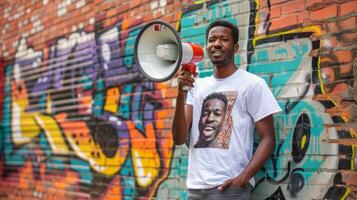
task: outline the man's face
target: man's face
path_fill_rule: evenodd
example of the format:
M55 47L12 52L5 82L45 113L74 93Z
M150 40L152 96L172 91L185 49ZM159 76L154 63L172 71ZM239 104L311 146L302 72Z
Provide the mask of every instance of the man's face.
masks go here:
M220 26L216 26L211 29L210 30L207 37L207 47L206 47L208 55L213 64L218 65L225 65L229 63L233 59L235 51L234 47L234 43L231 31L228 27Z
M218 99L209 99L203 106L203 110L201 115L200 124L200 137L206 141L213 141L220 131L225 115L225 104L222 100Z

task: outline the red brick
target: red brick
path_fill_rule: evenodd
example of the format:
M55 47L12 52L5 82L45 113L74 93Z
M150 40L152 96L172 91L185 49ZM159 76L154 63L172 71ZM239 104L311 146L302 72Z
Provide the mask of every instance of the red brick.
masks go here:
M342 35L339 43L340 43L341 46L349 46L355 44L355 42L357 39L357 32L353 32L355 33L347 33Z
M305 11L298 14L298 23L300 24L304 24L309 20L309 16L308 11Z
M270 30L280 29L281 28L285 28L293 25L297 25L297 21L298 21L297 15L287 15L289 16L278 18L280 19L272 20L271 23L272 21L271 25Z
M170 5L166 6L166 12L171 13L175 12L174 11L174 6L173 5Z
M272 19L277 18L281 16L281 7L279 6L274 6L271 8L270 15L270 19Z
M352 51L350 50L345 50L343 51L338 51L334 52L335 56L336 56L339 62L340 63L344 63L353 61L354 58L353 57Z
M318 21L334 17L338 16L337 15L337 6L335 5L331 5L315 11L311 11L310 14L310 19L313 21Z
M141 0L131 0L130 3L130 8L133 8L141 4Z
M117 13L123 13L129 10L129 4L127 3L123 4L121 6L117 7Z
M272 5L277 4L288 1L289 0L271 0L270 3Z
M333 33L338 32L339 32L339 30L338 26L336 22L329 22L331 23L327 23L326 27L326 31L329 32Z
M322 8L324 4L323 5L323 0L307 0L307 4L306 5L307 9L312 10L320 8Z
M282 7L282 14L285 15L298 12L301 11L303 11L305 8L305 1L299 0L297 1L289 1L289 3L284 4Z
M106 13L107 18L109 18L115 16L117 14L117 10L113 8L113 9L108 10Z
M173 20L174 15L170 14L166 15L165 15L159 19L163 19L161 20L168 22L172 22Z
M355 12L357 11L357 1L353 1L345 3L341 5L340 6L340 15L342 16L350 13Z
M329 48L334 48L338 45L338 41L336 37L331 37L327 39L324 39L324 48L326 48L331 49Z
M143 16L143 21L149 21L153 19L153 15L152 12L146 12Z
M356 27L356 19L357 17L352 17L345 20L341 21L338 22L338 23L340 27L340 31L345 30L352 29Z

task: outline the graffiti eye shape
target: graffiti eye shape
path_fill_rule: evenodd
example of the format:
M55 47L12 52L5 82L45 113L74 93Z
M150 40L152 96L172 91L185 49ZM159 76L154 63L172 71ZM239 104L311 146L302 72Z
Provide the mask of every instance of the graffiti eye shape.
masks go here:
M293 197L294 196L303 188L304 184L304 177L299 173L293 173L290 178L290 182L287 188L290 193L291 193Z
M309 147L310 137L310 130L311 126L310 121L308 115L304 113L300 115L295 126L293 135L292 148L292 156L295 163L299 163L304 157L308 147Z
M95 143L99 144L100 147L103 152L107 157L112 158L114 157L117 151L119 143L118 142L117 132L115 128L110 124L105 121L96 118L96 122L93 126L92 124L89 126L91 130L91 135L92 135L95 142ZM99 153L97 151L96 155L92 155L95 156L100 157Z

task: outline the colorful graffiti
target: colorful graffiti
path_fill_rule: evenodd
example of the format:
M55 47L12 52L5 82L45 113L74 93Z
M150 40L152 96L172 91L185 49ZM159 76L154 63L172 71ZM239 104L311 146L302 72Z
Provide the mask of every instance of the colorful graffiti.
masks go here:
M146 80L139 72L133 57L134 40L143 22L158 18L177 24L177 28L183 40L205 45L204 31L211 20L224 18L238 25L240 32L239 42L240 50L234 59L240 67L258 75L267 82L284 111L275 117L276 149L263 168L256 176L256 186L253 192L253 199L346 199L352 192L344 173L355 170L356 159L355 153L356 145L347 140L357 136L355 128L346 125L355 117L349 110L355 104L353 76L353 60L357 51L346 48L334 49L337 40L342 46L355 45L354 32L337 32L347 24L343 22L332 22L326 25L302 25L278 28L279 21L271 19L282 13L277 12L276 4L291 2L276 2L265 0L247 1L152 1L143 6L137 0L120 5L115 2L69 1L58 3L43 0L40 5L29 8L19 5L16 11L7 8L0 11L9 23L4 23L3 34L14 26L21 28L31 24L31 28L4 41L0 53L6 60L0 64L0 199L32 198L47 199L186 199L185 183L187 170L188 150L185 146L174 146L170 129L175 93L175 81L156 83ZM50 18L41 18L39 14L33 14L30 20L17 20L28 13L36 13L41 8L46 9L55 8ZM206 58L199 66L199 77L212 75L212 64ZM71 17L78 19L78 24L62 25L61 21ZM52 20L57 24L52 27L45 23ZM331 33L331 38L326 37L326 31Z
M115 198L134 197L152 197L157 186L168 174L173 146L170 132L164 119L170 117L170 103L162 98L162 93L154 92L160 85L145 81L137 82L143 79L138 72L133 62L131 47L138 29L133 30L127 35L120 35L120 27L114 26L99 34L83 32L72 33L68 38L61 38L48 48L47 55L41 51L36 51L28 45L25 39L21 40L13 63L9 64L6 68L5 99L4 113L8 113L2 120L5 145L4 158L6 181L16 175L19 181L27 180L20 184L20 189L31 190L34 197L41 197L52 193L42 185L46 182L51 183L51 188L62 191L63 195L74 195L83 194L85 198L108 196ZM117 194L113 195L107 185L116 185ZM8 169L19 173L9 173ZM122 39L127 43L121 44Z
M334 102L314 101L314 96L322 93L319 77L319 58L308 54L320 46L320 40L310 40L311 35L319 33L319 29L314 27L282 33L256 39L256 51L248 70L261 75L272 88L273 92L285 112L275 117L275 125L277 132L277 145L274 153L261 172L256 177L258 181L255 194L263 195L265 191L274 191L272 198L316 198L345 198L349 192L347 188L337 187L335 182L341 182L341 178L337 173L325 172L320 173L320 169L353 169L353 160L347 163L337 157L348 154L340 149L337 144L326 143L329 139L350 138L351 134L338 132L334 129L326 129L323 124L334 124L333 120L329 114L321 112ZM310 191L322 191L320 193ZM330 155L325 157L320 155ZM352 150L350 146L349 153Z

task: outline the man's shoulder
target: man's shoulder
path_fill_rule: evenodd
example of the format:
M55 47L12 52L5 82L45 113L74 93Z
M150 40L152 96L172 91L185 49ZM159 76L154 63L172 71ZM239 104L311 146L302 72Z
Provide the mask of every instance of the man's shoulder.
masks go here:
M245 70L246 69L240 69L240 76L237 77L241 79L241 81L242 81L247 84L251 84L253 85L259 82L260 81L265 81L262 78L257 75Z

